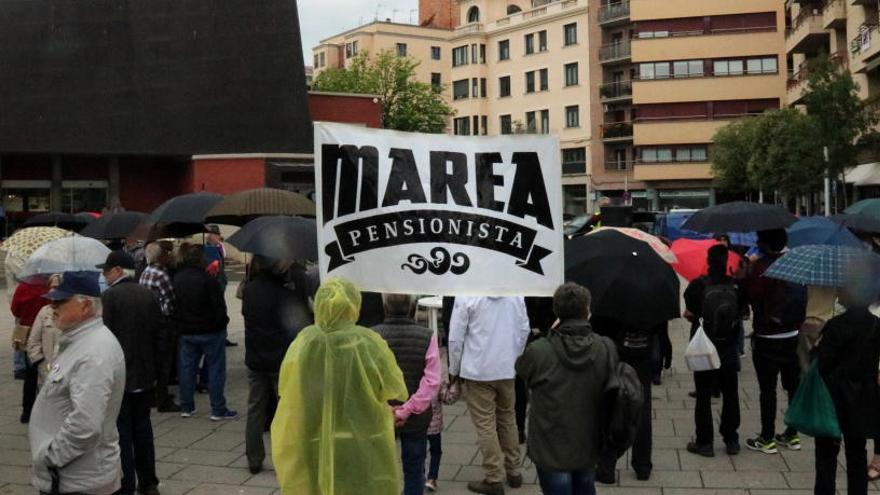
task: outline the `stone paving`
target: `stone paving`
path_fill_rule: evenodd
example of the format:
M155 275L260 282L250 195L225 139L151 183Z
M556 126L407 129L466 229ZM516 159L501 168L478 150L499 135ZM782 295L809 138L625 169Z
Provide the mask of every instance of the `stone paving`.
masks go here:
M744 450L739 456L729 457L723 454L721 442L717 441L715 458L709 459L687 453L684 448L693 433L692 401L687 394L692 388L692 378L684 366L683 353L687 336L684 321L678 320L671 327L675 356L673 369L665 372L662 386L655 387L653 393L654 461L655 469L650 481L638 481L623 459L619 462L620 476L616 486L597 485L598 494L663 495L713 494L718 495L750 494L757 495L812 494L813 472L813 443L804 437L804 449L798 452L783 451L778 455L767 455ZM185 420L175 414L154 414L157 467L162 494L219 495L226 494L257 495L278 493L276 479L269 460L265 471L254 476L249 473L244 455L244 418L214 424L204 413ZM8 311L0 311L0 396L6 398L7 407L0 409L0 494L31 494L35 492L30 486L30 458L26 425L19 424L21 383L12 379L12 353L9 345L12 323ZM445 408L444 451L440 473L440 494L465 494L467 481L481 478L482 472L474 431L462 404ZM743 439L759 429L758 388L750 361L746 360L741 378L742 423L740 431ZM246 406L247 386L243 361L244 347L228 348L227 396L230 407L243 412ZM243 329L239 301L234 297L233 284L226 293L231 321L230 338L243 344ZM507 489L507 493L518 495L540 494L534 469L526 459L524 472L527 484L518 490ZM208 411L207 395L197 396L197 409ZM839 488L845 488L846 478L838 478ZM871 491L878 491L878 486L872 484Z

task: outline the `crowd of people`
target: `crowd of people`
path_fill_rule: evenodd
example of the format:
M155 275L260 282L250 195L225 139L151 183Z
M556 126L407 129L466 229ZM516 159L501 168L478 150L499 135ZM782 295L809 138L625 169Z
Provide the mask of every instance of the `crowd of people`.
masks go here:
M667 322L645 329L591 314L591 292L576 283L564 283L551 298L464 296L444 300L443 332L439 335L416 322L415 295L362 293L347 280L332 278L319 283L313 267L254 256L239 290L245 330L245 360L249 389L245 437L247 462L252 474L262 471L266 455L263 433L271 429L273 465L283 494L420 494L441 489L438 480L442 449L443 407L462 398L475 429L485 475L467 485L473 493L498 495L523 484L523 455L532 459L544 494L595 494L595 483L615 483L622 450L627 450L636 479L649 480L652 474L651 389L672 359ZM201 244L129 243L110 253L98 272L67 272L18 284L10 306L17 322L13 345L26 353L21 422L29 423L34 484L42 493L159 494L150 410L196 417L195 391L207 389L212 422L237 418L225 400L228 313L225 298L224 252L217 236ZM835 494L837 457L843 444L846 458L848 494L866 494L869 479L880 478L880 333L872 309L878 298L873 284L851 285L839 291L816 290L761 276L787 248L785 230L759 231L756 250L733 273L728 267L729 240L723 239L707 253L708 272L686 286L684 315L692 324L692 335L703 330L718 350L720 368L694 372L694 438L685 448L694 455L715 457L712 397L722 397L719 431L727 456L741 454L739 383L745 333L750 333L751 355L760 390L760 422L758 435L743 441L747 449L769 455L802 448L798 432L790 426L778 433L776 387L779 379L791 402L806 366L815 361L833 399L843 436L815 439L815 494ZM630 376L635 382L629 411L621 410L620 392ZM623 418L631 424L626 438L610 435L611 423ZM868 463L866 445L873 438L875 457Z

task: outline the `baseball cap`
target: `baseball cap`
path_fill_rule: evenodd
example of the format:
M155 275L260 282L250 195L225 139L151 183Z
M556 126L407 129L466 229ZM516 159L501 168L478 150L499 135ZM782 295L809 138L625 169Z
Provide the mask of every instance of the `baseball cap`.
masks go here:
M82 295L94 297L101 297L100 285L98 281L99 275L97 272L89 271L69 271L62 274L62 281L60 285L42 296L43 297L52 301L59 301L68 299L76 295Z
M116 267L120 267L124 269L135 269L135 261L129 254L121 250L116 250L109 253L104 263L102 264L96 265L96 268L107 270Z

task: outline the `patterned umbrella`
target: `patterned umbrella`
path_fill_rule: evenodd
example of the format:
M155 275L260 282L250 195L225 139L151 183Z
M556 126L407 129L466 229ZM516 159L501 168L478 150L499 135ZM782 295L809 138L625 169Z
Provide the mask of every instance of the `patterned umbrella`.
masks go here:
M614 227L601 227L587 233L588 235L607 230L614 230L633 238L647 243L662 259L668 263L676 263L677 259L676 256L668 246L659 238L636 228Z
M874 277L880 267L880 257L867 249L836 245L808 245L794 248L775 261L765 272L764 276L804 285L830 287L844 287L855 278L864 277Z
M73 232L55 227L27 227L17 231L4 242L2 248L8 253L17 256L26 260L37 248L51 241L65 237L71 236Z

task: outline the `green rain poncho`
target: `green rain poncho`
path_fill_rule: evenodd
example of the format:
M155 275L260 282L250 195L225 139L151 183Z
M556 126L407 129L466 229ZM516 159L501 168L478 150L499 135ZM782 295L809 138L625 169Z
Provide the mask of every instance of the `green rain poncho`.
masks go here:
M271 427L272 457L282 493L290 495L388 495L400 493L401 469L395 446L393 417L388 400L406 401L408 395L402 373L385 341L374 331L356 325L361 302L360 292L349 282L338 278L328 280L318 289L315 300L315 324L301 331L286 353L280 372L278 409Z

